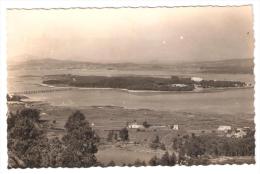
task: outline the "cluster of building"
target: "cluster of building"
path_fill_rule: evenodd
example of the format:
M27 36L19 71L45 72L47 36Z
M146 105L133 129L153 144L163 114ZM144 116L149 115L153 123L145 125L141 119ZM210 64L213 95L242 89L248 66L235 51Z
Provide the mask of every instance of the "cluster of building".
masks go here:
M219 126L217 130L218 130L219 133L225 133L223 134L227 137L234 138L241 138L247 135L247 134L250 129L249 127L237 128L233 128L230 126L224 125L220 125L222 126Z
M179 126L178 124L162 125L151 125L147 126L143 124L138 124L136 120L132 121L134 122L127 123L127 128L132 129L144 129L149 127L150 128L166 128L174 130L179 130Z
M144 129L145 128L143 124L138 124L136 120L132 121L134 122L128 123L127 124L127 128L132 129Z
M177 76L172 76L172 79L176 81L179 81L180 83L177 83L171 84L171 87L187 87L189 83L193 82L194 83L198 83L202 81L203 79L199 77L184 78L180 78ZM184 83L181 83L182 81Z

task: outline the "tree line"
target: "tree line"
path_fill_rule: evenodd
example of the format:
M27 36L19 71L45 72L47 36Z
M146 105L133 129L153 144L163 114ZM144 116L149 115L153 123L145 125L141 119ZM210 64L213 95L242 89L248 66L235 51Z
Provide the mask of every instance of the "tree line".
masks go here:
M254 156L255 152L255 143L254 132L253 130L249 130L246 136L245 136L241 138L231 138L223 136L218 136L216 133L198 135L192 134L191 136L187 135L181 136L183 137L178 137L174 138L173 143L173 149L177 149L178 151L191 157L198 157L203 155L220 156Z

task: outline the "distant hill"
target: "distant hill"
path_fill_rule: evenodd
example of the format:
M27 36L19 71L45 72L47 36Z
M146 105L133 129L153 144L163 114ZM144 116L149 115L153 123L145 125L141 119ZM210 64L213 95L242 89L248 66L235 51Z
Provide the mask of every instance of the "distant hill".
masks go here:
M20 63L20 65L25 65L25 66L27 65L38 66L46 64L53 65L69 64L71 64L82 63L82 62L70 60L61 60L49 58L45 58L43 59L35 59L27 60L23 62Z
M235 74L239 73L246 74L253 74L254 64L253 59L232 59L228 60L225 60L209 62L200 62L198 65L201 72L208 73L228 73Z
M35 68L52 69L60 68L73 69L95 69L118 70L136 70L149 71L147 70L156 71L164 71L181 72L179 73L186 72L214 73L223 74L223 73L238 74L252 74L254 65L253 59L235 59L225 60L211 61L193 62L173 64L148 64L126 63L100 63L86 62L70 60L60 60L54 59L47 58L43 59L36 59L28 60L19 63L15 65L9 65L9 68L18 68L31 69Z
M73 68L71 69L78 68L82 68L87 65L91 65L94 63L76 61L72 60L61 60L48 58L44 58L42 59L34 59L26 60L22 62L18 62L14 63L8 65L8 68L17 68L17 67L25 69L36 69L40 68L45 69L50 69L65 68L69 68L67 69Z

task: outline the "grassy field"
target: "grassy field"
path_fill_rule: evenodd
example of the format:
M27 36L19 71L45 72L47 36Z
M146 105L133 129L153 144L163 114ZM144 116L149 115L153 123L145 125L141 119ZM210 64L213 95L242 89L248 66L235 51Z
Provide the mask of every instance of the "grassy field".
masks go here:
M68 117L77 110L80 110L84 114L86 118L90 123L94 123L94 129L99 132L101 137L102 137L106 134L104 130L116 129L120 129L126 126L126 122L133 122L135 119L140 125L146 120L150 125L157 126L166 126L172 124L179 124L179 132L195 132L216 130L219 125L229 125L233 127L254 127L254 121L253 123L254 115L252 114L236 114L232 115L226 114L212 114L185 112L162 111L158 111L147 109L126 109L122 107L108 106L89 106L78 108L58 106L52 106L48 104L37 102L39 103L34 102L30 104L30 108L35 108L41 110L41 118L44 120L48 120L51 122L55 122L53 125L54 128L63 129ZM133 133L132 137L134 140L137 134L137 138L143 133L145 137L149 137L149 134L158 134L167 135L167 133L172 134L176 133L176 131L165 128L150 128L145 130L145 132L136 132L136 130L130 130L130 135L132 131ZM21 104L12 104L8 106L10 111L14 112L18 109L20 109L24 106Z
M166 152L162 150L153 150L148 147L141 145L130 144L126 144L118 143L119 144L99 146L99 150L96 156L98 160L106 164L110 162L112 160L117 164L119 165L133 163L138 159L147 163L148 163L151 158L156 155L156 156L160 157Z
M32 102L29 107L41 110L41 117L43 120L47 120L53 125L47 132L49 137L62 137L64 133L64 125L70 115L78 109L84 114L89 122L94 124L93 128L100 137L101 141L97 155L98 160L104 163L107 163L112 160L116 162L119 165L123 163L132 163L137 159L148 162L154 155L160 156L166 151L160 150L153 150L148 146L157 134L160 138L160 141L165 144L167 151L171 152L173 139L175 137L193 133L200 134L203 132L211 132L217 129L219 125L230 125L234 127L254 127L253 115L238 115L216 114L208 114L185 112L158 111L146 109L125 109L121 107L107 106L97 106L77 108L67 107L54 107L48 104L42 103L38 103ZM131 122L135 120L140 124L146 121L153 126L166 126L162 128L154 127L139 131L135 129L129 129L129 143L116 142L110 143L106 141L108 130L116 130L124 128L127 122ZM23 104L9 104L9 110L13 112L24 107ZM179 124L179 129L178 131L167 128L169 124Z

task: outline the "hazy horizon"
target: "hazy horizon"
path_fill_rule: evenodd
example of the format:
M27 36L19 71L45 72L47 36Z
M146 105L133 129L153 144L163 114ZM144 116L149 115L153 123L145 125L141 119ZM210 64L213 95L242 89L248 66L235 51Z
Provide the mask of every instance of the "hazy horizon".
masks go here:
M157 61L143 62L133 62L129 61L119 62L112 62L114 61L108 62L89 61L88 60L66 59L59 59L48 57L38 57L30 55L29 54L27 58L27 55L20 55L25 58L20 61L18 61L12 60L14 61L7 60L7 64L12 65L28 62L33 61L51 60L56 61L67 61L87 63L100 64L139 64L149 64L154 65L158 64L163 65L171 65L185 63L191 63L210 62L226 61L245 60L253 60L253 58L248 58L228 59L224 59L206 60L197 60L199 61L187 60L185 61L177 60L174 62L161 62Z
M126 8L114 9L110 8L98 9L82 9L24 10L9 9L7 15L7 46L8 62L21 61L26 60L26 55L31 59L36 59L48 58L60 60L70 60L103 63L121 63L125 62L134 63L165 63L188 62L251 58L253 58L254 39L253 36L253 19L251 6L241 6L239 7L186 7L164 8Z

